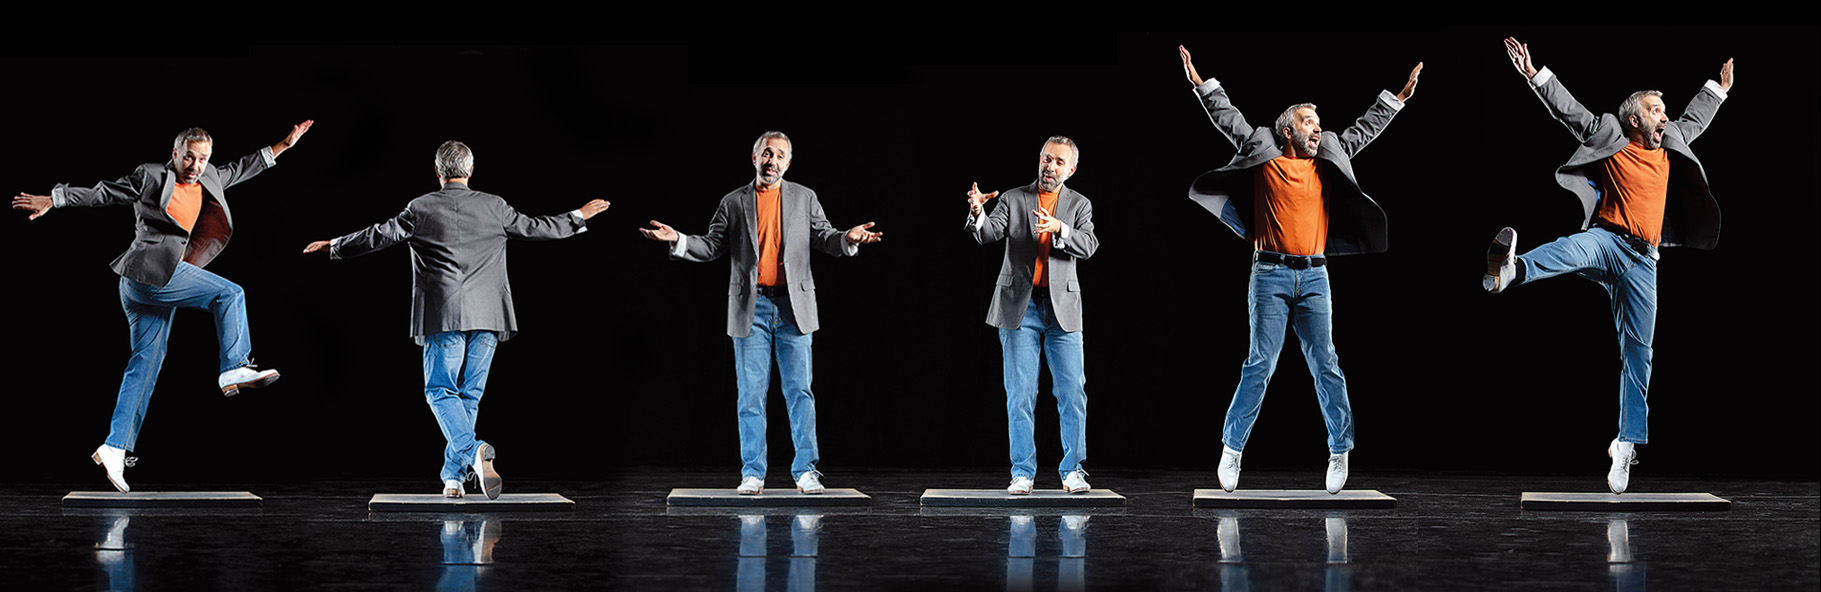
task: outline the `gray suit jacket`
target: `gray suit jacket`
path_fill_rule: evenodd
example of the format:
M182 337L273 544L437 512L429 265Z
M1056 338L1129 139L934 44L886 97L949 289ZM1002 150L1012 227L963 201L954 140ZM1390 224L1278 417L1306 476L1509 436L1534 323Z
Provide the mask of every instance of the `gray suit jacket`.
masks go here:
M1325 254L1330 256L1382 252L1387 249L1387 221L1383 210L1359 188L1350 161L1385 128L1401 107L1391 93L1382 90L1378 99L1354 124L1339 134L1322 131L1316 158L1321 162L1319 169L1330 218ZM1209 79L1195 89L1216 129L1239 150L1227 165L1203 174L1194 181L1189 193L1190 198L1214 214L1243 239L1254 240L1247 227L1254 221L1254 168L1284 154L1277 143L1278 133L1269 127L1252 127L1232 105L1217 81Z
M1705 87L1692 98L1683 115L1666 126L1662 146L1668 149L1671 163L1664 218L1659 246L1687 246L1705 250L1714 248L1718 241L1721 219L1717 201L1710 192L1704 170L1689 145L1708 125L1723 100L1715 83ZM1546 107L1581 142L1568 163L1556 169L1556 178L1559 184L1580 198L1583 208L1582 229L1590 227L1601 193L1596 180L1588 175L1599 171L1593 165L1621 151L1629 142L1616 115L1603 113L1597 117L1572 97L1559 80L1545 68L1532 80L1533 88Z
M135 204L135 241L109 265L119 275L141 283L161 287L168 284L179 263L187 261L198 267L206 267L225 247L233 232L232 219L224 189L251 178L276 163L269 146L224 166L206 165L197 182L203 186L204 201L191 231L186 232L167 212L177 181L177 174L169 162L142 164L127 176L114 181L104 181L91 188L80 188L61 183L52 189L53 207Z
M756 227L756 189L749 183L725 195L716 210L707 232L702 235L685 235L671 252L671 258L700 262L713 261L725 255L730 257L730 268L726 331L732 337L746 337L750 334L757 294L759 248ZM839 257L854 254L847 249L843 231L835 228L828 222L815 192L806 187L787 180L783 182L780 196L782 281L786 284L799 331L808 334L820 329L809 253L811 248Z
M498 196L469 189L464 183L450 182L439 191L416 198L395 218L333 240L330 249L331 260L364 255L407 241L412 253L413 280L411 335L421 346L428 336L447 331L488 330L498 332L502 342L516 335L517 327L507 269L507 244L509 239L548 240L566 238L586 230L585 221L573 213L544 216L522 216Z
M974 216L968 215L967 229L980 245L1006 239L1007 245L986 320L987 325L1014 331L1019 328L1030 302L1039 244L1034 229L1036 218L1031 213L1039 204L1038 186L1034 183L1004 192L984 221L976 228ZM1064 241L1058 233L1053 235L1046 266L1049 276L1049 293L1058 324L1068 333L1083 329L1081 290L1076 267L1078 260L1090 258L1098 249L1098 241L1095 235L1091 202L1083 195L1065 186L1059 190L1054 216L1068 226L1068 238Z

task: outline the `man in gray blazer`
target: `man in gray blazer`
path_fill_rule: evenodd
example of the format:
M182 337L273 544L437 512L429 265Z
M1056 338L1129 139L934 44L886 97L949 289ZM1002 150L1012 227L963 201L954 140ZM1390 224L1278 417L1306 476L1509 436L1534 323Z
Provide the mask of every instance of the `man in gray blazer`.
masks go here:
M791 474L799 492L816 495L824 491L816 465L819 460L811 369L812 334L819 326L809 251L813 248L833 256L853 256L861 244L880 241L883 233L871 232L872 221L841 232L828 222L814 190L782 179L794 153L790 139L781 132L767 131L753 145L752 161L757 175L756 180L723 196L705 235L684 235L653 219L653 229L639 229L648 238L672 243L670 258L706 263L728 255L730 262L726 332L733 339L738 377L738 422L743 468L739 494L762 494L767 465L765 402L774 354L779 368L795 451Z
M1636 91L1620 105L1619 114L1595 115L1579 103L1547 68L1539 70L1532 65L1527 45L1508 37L1505 41L1508 56L1552 115L1581 142L1569 162L1556 170L1556 181L1579 198L1583 209L1582 232L1563 237L1517 257L1515 229L1503 228L1492 241L1482 287L1493 294L1523 283L1571 273L1601 284L1608 292L1621 351L1620 415L1618 436L1609 444L1609 489L1616 494L1625 492L1636 455L1635 444L1647 443L1647 393L1650 378L1656 303L1658 247L1684 245L1705 250L1716 246L1720 228L1719 205L1709 190L1703 166L1688 146L1708 125L1732 85L1732 60L1722 66L1719 83L1709 79L1678 120L1669 120L1660 91Z
M965 227L980 245L1006 239L1005 253L985 322L1000 329L1012 480L1006 493L1023 496L1032 493L1036 471L1033 412L1037 393L1040 358L1047 358L1058 408L1063 457L1059 467L1063 490L1071 494L1090 490L1083 464L1086 458L1086 406L1081 288L1076 269L1078 261L1090 258L1098 249L1090 200L1063 184L1077 171L1080 155L1076 142L1062 135L1048 138L1040 151L1038 177L1032 184L1009 190L988 215L983 204L1001 193L981 194L976 184L968 193L969 215Z
M207 310L214 316L219 345L219 387L225 396L234 396L240 389L265 387L279 378L277 370L253 368L243 290L238 285L203 269L222 251L235 230L224 189L253 177L276 163L275 158L296 143L313 126L313 120L297 124L281 142L223 166L212 165L212 137L200 128L186 129L175 139L170 163L145 163L123 178L86 188L58 184L48 196L21 193L13 199L12 209L29 210L34 221L53 208L133 204L135 213L135 241L110 266L120 277L118 292L129 326L132 352L119 389L107 439L91 456L121 493L131 491L122 472L136 460L125 455L134 447L167 350L171 321L177 307Z
M1216 472L1225 491L1237 488L1240 459L1280 353L1286 325L1295 328L1314 383L1328 433L1329 459L1325 489L1338 494L1347 479L1354 427L1344 374L1340 370L1332 339L1332 304L1327 267L1328 256L1383 252L1387 247L1386 218L1381 208L1359 188L1350 161L1384 129L1413 94L1422 65L1414 67L1403 88L1396 96L1385 90L1363 116L1340 134L1322 131L1315 105L1306 103L1288 107L1270 128L1252 127L1232 105L1219 81L1199 77L1186 48L1178 47L1186 74L1218 132L1239 150L1227 165L1199 176L1191 187L1190 197L1216 216L1254 249L1248 296L1250 348L1223 426L1223 455Z
M586 220L607 209L610 203L596 199L565 215L523 216L498 196L470 189L468 184L473 168L473 152L461 142L448 141L437 149L435 167L441 190L413 199L397 217L332 240L309 243L303 253L326 251L332 260L369 254L400 243L408 243L412 253L413 277L411 335L424 349L425 397L447 441L441 473L445 497L463 498L465 479L472 474L489 500L498 498L502 481L493 466L495 448L474 436L478 413L496 346L518 333L507 270L507 244L510 239L545 240L567 238L586 231Z

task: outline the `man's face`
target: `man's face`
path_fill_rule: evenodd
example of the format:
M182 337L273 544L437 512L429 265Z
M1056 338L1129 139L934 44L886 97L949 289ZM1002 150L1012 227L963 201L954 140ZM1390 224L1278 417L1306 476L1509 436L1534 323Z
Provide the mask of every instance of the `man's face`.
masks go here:
M1631 116L1634 124L1632 138L1641 144L1647 149L1657 149L1662 145L1663 137L1669 119L1667 116L1663 101L1657 95L1646 95L1639 101L1643 114Z
M1304 107L1295 112L1292 125L1282 132L1289 138L1288 144L1298 157L1305 158L1313 157L1317 152L1320 140L1320 119L1313 108Z
M172 157L172 163L179 176L179 182L186 184L193 184L198 180L209 160L212 150L212 144L208 142L187 142L184 148L173 150Z
M774 185L780 182L790 163L790 147L787 141L777 138L767 138L759 150L753 154L753 162L759 183L766 186Z
M1057 143L1046 143L1040 155L1038 185L1043 191L1050 192L1056 191L1076 170L1073 151L1069 146Z

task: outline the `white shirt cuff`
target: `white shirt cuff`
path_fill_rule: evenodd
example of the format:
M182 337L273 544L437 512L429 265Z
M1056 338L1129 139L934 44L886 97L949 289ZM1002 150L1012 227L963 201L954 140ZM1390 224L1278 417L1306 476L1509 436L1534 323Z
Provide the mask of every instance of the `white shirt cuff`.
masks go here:
M66 200L64 188L63 186L57 186L52 189L50 193L53 208L57 208L66 207Z
M1704 88L1712 92L1724 101L1727 97L1727 91L1718 83L1710 79L1705 83Z
M859 245L855 243L852 243L846 240L844 235L842 239L842 244L844 248L844 251L847 256L854 256L859 250Z
M1058 249L1066 249L1067 241L1070 234L1071 227L1065 223L1061 223L1062 227L1060 231L1052 236L1052 247Z
M687 236L678 232L678 239L671 250L671 255L678 257L683 257L687 250L686 244Z
M1215 79L1211 77L1204 79L1203 83L1194 89L1197 94L1207 94L1220 87L1219 82Z
M329 258L333 260L336 259L340 259L339 254L339 249L342 243L342 237L338 237L331 240L328 248L329 252Z
M275 166L276 163L274 154L270 146L265 146L260 149L260 153L267 167Z
M1404 102L1397 99L1394 94L1387 90L1382 90L1378 98L1392 108L1395 112L1400 110L1404 106Z
M577 234L583 233L587 231L586 221L579 209L569 212L569 214L577 224L582 224L582 227L577 230Z
M973 227L977 230L983 227L984 221L986 218L986 213L983 205L981 213L974 217Z
M1552 74L1548 67L1544 67L1533 77L1529 80L1533 88L1539 88L1546 83L1552 78Z

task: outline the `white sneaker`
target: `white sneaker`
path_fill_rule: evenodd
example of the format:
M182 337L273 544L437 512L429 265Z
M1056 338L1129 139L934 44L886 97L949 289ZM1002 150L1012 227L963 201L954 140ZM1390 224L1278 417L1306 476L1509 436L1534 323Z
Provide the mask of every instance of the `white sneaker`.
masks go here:
M1629 466L1636 463L1636 452L1633 443L1622 442L1615 438L1609 446L1608 452L1613 461L1608 476L1609 489L1615 494L1621 494L1627 489L1629 481Z
M1007 494L1012 495L1030 495L1034 487L1034 482L1032 478L1028 477L1013 477L1011 483L1006 489Z
M1065 492L1070 494L1086 492L1091 488L1085 478L1088 474L1080 469L1069 473L1062 481L1062 486Z
M127 466L127 460L124 449L115 448L104 444L98 448L91 456L95 463L103 467L109 480L122 493L130 493L130 488L124 478L124 470Z
M463 498L465 493L464 485L462 481L454 480L443 480L443 496L446 498Z
M1515 267L1516 233L1513 228L1507 227L1500 230L1489 246L1487 253L1487 269L1482 281L1483 290L1493 293L1498 293L1509 287L1515 276Z
M480 488L489 500L497 499L501 493L503 482L500 476L494 467L494 463L496 456L496 449L492 445L483 443L477 449L473 466L473 470Z
M1222 458L1217 468L1218 479L1222 488L1227 492L1233 492L1237 487L1241 465L1240 461L1242 453L1223 445L1223 451Z
M737 489L737 493L741 495L755 495L762 494L764 487L764 482L762 478L749 476L743 478Z
M1339 494L1347 480L1349 471L1349 458L1350 452L1336 455L1331 454L1328 464L1326 479L1326 488L1329 494Z
M821 494L826 490L819 479L819 473L813 470L805 473L796 480L796 487L799 493L809 495Z
M279 373L275 370L258 370L250 364L224 372L219 375L218 383L224 396L234 396L243 388L258 388L270 385L279 378Z

